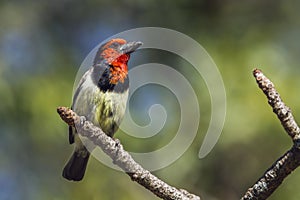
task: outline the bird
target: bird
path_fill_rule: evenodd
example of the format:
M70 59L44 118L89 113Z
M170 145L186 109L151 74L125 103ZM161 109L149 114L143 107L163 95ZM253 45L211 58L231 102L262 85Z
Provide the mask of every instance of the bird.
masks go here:
M132 41L128 42L124 39L120 38L114 38L100 46L96 54L92 65L86 73L82 76L74 93L71 109L81 116L85 116L87 120L91 121L95 125L101 128L105 134L112 137L117 130L124 116L127 102L129 88L128 67L128 63L131 53L138 49L143 43L139 41ZM71 144L75 143L74 151L63 170L62 176L69 181L79 181L83 179L90 154L86 146L87 138L80 137L75 127L69 126L69 143Z

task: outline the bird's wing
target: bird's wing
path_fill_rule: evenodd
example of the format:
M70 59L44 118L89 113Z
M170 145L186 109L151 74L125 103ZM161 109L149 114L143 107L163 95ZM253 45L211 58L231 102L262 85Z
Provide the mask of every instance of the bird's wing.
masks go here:
M80 80L76 90L73 96L72 104L71 109L73 109L78 96L81 91L83 83L85 82L89 74L92 73L92 67L87 71L85 73ZM74 127L70 126L69 127L69 143L72 144L75 142L74 133L75 135L76 129Z
M85 82L88 76L88 75L92 73L93 68L92 67L87 71L85 73L80 80L75 92L73 96L72 105L73 109L74 107L74 103L75 103L80 92L82 88L83 83Z

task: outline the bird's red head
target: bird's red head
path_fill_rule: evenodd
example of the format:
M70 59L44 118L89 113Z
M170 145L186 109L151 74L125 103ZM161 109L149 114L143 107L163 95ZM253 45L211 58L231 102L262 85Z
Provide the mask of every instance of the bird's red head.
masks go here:
M100 57L104 62L110 66L109 71L110 69L110 83L112 84L116 84L119 82L123 83L128 73L128 69L127 64L130 57L130 53L131 53L137 49L138 47L142 45L142 43L140 42L128 42L123 39L117 38L109 41L100 47L100 48L96 56L96 57Z

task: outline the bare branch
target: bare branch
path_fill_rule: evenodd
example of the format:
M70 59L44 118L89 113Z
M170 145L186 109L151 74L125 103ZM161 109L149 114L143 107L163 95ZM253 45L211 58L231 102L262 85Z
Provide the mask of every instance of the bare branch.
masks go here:
M265 199L271 195L279 186L288 175L300 165L299 135L300 129L295 121L290 108L286 106L280 97L279 93L277 92L273 83L259 70L255 69L253 72L254 77L255 77L259 87L260 87L267 97L270 105L273 109L273 111L277 116L285 130L292 139L294 143L293 147L288 151L271 166L264 174L253 186L248 189L246 193L241 199L244 200L261 200Z
M299 127L295 121L291 111L289 107L288 108L282 100L279 94L276 90L274 84L258 69L253 70L253 74L259 86L265 94L268 99L268 102L273 109L273 112L276 114L282 125L286 131L293 140L298 136L300 132L300 128Z
M264 174L253 186L248 189L246 193L241 199L244 200L263 200L270 196L280 185L287 176L300 165L300 150L296 148L293 147L274 163Z
M115 164L121 168L130 176L132 180L137 182L153 193L159 197L163 199L170 200L189 200L191 199L196 200L200 200L200 197L190 193L185 190L176 188L171 186L159 179L148 171L142 168L142 166L135 162L131 156L128 152L124 150L122 145L119 141L108 136L98 127L94 126L91 122L87 121L84 116L78 116L75 112L68 108L64 107L58 107L57 111L62 119L70 126L76 126L77 131L82 135L90 139L93 143L101 148L106 154L112 158L114 164Z

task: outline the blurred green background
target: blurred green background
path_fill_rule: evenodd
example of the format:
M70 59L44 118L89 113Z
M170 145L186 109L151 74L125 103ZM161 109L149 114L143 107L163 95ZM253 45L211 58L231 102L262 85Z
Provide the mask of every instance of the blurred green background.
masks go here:
M274 82L286 103L291 107L296 118L300 118L300 107L298 94L300 83L299 75L300 25L300 1L285 1L281 0L267 1L247 0L243 1L219 0L194 1L190 0L162 1L128 0L122 2L105 0L99 1L0 1L0 130L0 199L51 199L55 200L68 199L157 199L154 195L130 180L128 176L105 166L92 157L90 161L84 180L78 183L68 182L61 177L61 172L74 147L68 145L67 127L56 113L56 106L70 106L74 80L79 66L88 53L103 40L119 32L133 28L151 26L170 28L186 34L199 42L206 49L218 66L224 81L227 94L227 114L224 128L219 141L211 153L203 159L198 160L198 152L210 119L210 102L205 84L201 78L194 78L194 73L183 66L179 67L190 80L197 93L201 110L201 119L199 133L191 146L182 157L171 165L154 173L170 184L197 194L204 199L237 199L243 195L247 188L255 182L270 165L292 145L262 93L258 88L252 76L252 68L259 67ZM120 131L116 135L124 144L126 149L138 152L146 152L164 144L172 138L172 131L176 132L180 115L176 110L176 100L167 103L173 114L160 134L148 141L131 138ZM170 98L170 94L159 88L149 86L141 89L130 102L137 123L147 124L147 117L145 101L150 104L159 100L165 101ZM296 170L269 199L275 200L280 199L298 200L300 196L299 187L300 172ZM171 64L180 63L170 55L158 52L145 51L149 55L147 61ZM144 52L140 51L132 57L133 63ZM154 101L149 100L150 93Z

